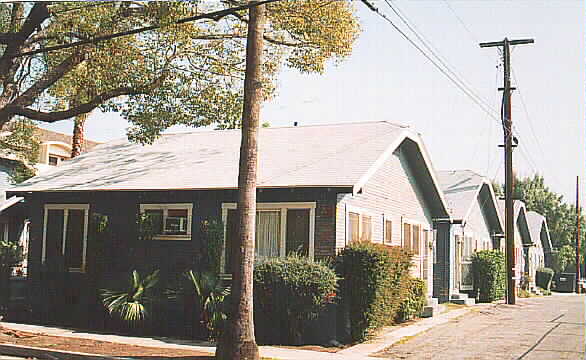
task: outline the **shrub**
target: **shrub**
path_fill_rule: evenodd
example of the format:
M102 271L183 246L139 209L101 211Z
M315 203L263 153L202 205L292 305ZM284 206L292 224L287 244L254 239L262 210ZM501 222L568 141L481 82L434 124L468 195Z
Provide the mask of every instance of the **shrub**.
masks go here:
M541 288L546 290L550 290L552 281L554 276L554 270L549 268L539 268L536 272L536 285Z
M334 271L321 262L315 262L305 257L291 255L285 258L273 258L265 260L256 265L254 271L254 297L255 313L264 317L270 321L268 332L277 337L276 330L280 328L289 332L276 341L285 342L289 341L295 344L301 343L302 325L304 320L315 318L326 303L334 297L338 279ZM263 329L259 329L262 337ZM259 322L261 327L263 322Z
M116 290L104 289L100 290L101 299L104 306L110 315L119 318L133 327L140 325L151 315L151 309L157 297L153 291L159 280L159 269L149 275L143 278L135 269L131 274L127 289L123 290Z
M362 341L372 336L377 329L394 323L404 297L403 293L409 278L409 269L411 265L411 254L398 247L394 247L364 242L350 244L337 256L335 266L338 274L341 278L340 290L344 304L349 312L350 324L350 334L352 341Z
M410 278L405 282L405 286L402 294L403 298L402 302L400 304L396 319L397 322L403 322L421 314L426 303L426 284L423 280L415 278Z
M224 235L224 226L221 220L211 219L213 220L203 220L200 224L200 230L202 234L202 242L206 245L202 250L203 260L205 266L205 272L209 272L218 275L221 271L221 258L223 249Z
M213 340L218 339L227 317L224 308L225 299L230 294L230 288L224 287L221 282L221 279L213 273L196 273L190 270L184 274L189 286L182 289L187 293L193 293L197 300L197 313L200 317L199 321L201 321L208 331L208 337Z
M474 293L478 293L480 302L492 302L501 299L505 296L506 282L506 273L504 253L498 250L484 250L474 253L472 259L472 268L474 283Z

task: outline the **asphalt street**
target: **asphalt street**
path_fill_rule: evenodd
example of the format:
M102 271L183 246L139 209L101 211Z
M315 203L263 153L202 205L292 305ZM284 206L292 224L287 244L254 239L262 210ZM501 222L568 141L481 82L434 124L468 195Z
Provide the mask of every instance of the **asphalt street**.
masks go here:
M557 294L553 296L525 299L520 299L516 305L493 305L470 313L411 338L406 339L380 353L380 357L392 359L500 359L527 360L553 360L562 359L585 360L585 295Z

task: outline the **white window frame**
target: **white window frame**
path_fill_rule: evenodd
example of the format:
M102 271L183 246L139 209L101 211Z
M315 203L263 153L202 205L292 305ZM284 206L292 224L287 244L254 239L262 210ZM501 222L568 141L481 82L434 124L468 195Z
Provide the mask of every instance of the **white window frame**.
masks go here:
M45 204L44 211L43 237L42 246L42 264L45 264L46 260L46 243L48 215L48 210L63 210L64 212L62 243L62 255L65 255L66 240L69 210L84 210L84 224L82 244L82 259L81 268L69 268L68 272L77 272L84 273L86 267L87 245L89 218L89 204Z
M287 210L292 209L307 209L310 211L309 218L309 247L308 251L309 257L312 261L314 258L315 220L315 216L316 202L274 202L272 203L256 203L257 211L280 211L281 218L280 225L280 233L279 256L284 258L286 255L286 243L287 221ZM237 210L237 203L222 203L222 218L224 230L224 239L222 247L221 266L223 272L225 269L225 257L227 229L227 224L228 210Z
M140 213L143 214L148 210L163 210L163 231L164 231L168 210L188 210L187 223L186 235L179 235L157 234L153 236L153 240L171 240L190 241L192 238L192 232L191 234L192 227L193 207L193 203L149 203L145 204L140 204Z
M362 208L349 205L346 205L345 210L345 245L349 245L351 235L349 231L350 230L349 221L350 223L349 213L354 213L359 215L359 222L358 220L359 228L359 235L362 236L363 226L363 216L367 216L371 218L371 242L376 243L375 239L374 228L374 222L377 216L372 212L368 211ZM383 236L382 243L385 241Z

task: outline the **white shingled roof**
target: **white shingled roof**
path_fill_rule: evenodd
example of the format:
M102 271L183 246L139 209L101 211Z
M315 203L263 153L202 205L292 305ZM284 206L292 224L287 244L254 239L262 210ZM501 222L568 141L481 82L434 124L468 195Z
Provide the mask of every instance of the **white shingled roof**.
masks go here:
M438 171L437 175L440 186L443 191L450 213L455 219L465 219L471 207L475 202L481 187L484 181L483 177L470 170L451 170L447 171Z
M526 211L526 217L527 221L529 230L531 234L532 242L537 243L541 241L541 230L544 225L545 227L547 236L546 243L541 246L546 249L552 249L551 241L547 224L546 218L542 215L534 211Z
M238 163L241 134L240 130L198 131L161 136L153 145L142 145L130 143L126 140L117 140L99 145L92 151L64 163L51 171L35 177L8 191L62 191L189 189L216 189L237 188ZM312 186L351 187L361 185L381 157L400 145L405 138L411 138L420 143L419 137L406 127L385 122L364 122L341 124L274 128L264 128L260 130L258 187L308 187Z

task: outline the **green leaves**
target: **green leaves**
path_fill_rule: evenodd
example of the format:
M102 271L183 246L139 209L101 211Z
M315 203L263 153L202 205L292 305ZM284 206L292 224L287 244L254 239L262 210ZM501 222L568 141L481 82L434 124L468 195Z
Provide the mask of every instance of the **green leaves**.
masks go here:
M490 302L501 299L505 296L506 282L506 278L505 257L504 253L498 250L481 250L473 254L472 259L472 269L474 280L474 293L478 292L480 301L483 302Z
M23 259L23 247L16 243L11 241L4 240L0 242L0 268L9 268L18 265Z
M123 291L115 290L103 289L99 292L102 298L102 302L111 316L115 316L128 323L132 326L136 326L148 318L152 304L155 300L154 287L158 284L159 278L159 270L156 270L142 279L140 274L135 269L131 274L128 289Z
M83 104L93 101L89 111L99 105L103 110L120 112L130 123L129 136L134 141L150 143L164 130L173 125L204 126L214 125L219 128L238 128L241 114L247 26L247 12L229 15L217 21L207 20L175 25L175 21L182 18L233 7L234 1L213 2L145 2L141 3L109 2L90 4L79 2L57 2L47 5L52 16L25 43L29 50L42 46L48 47L130 30L151 25L163 25L158 29L101 42L28 57L19 65L21 70L31 61L31 71L23 74L21 93L49 74L55 77L55 81L47 82L24 106L38 105L41 110L52 113L62 110L79 108ZM266 46L263 61L263 87L266 100L274 95L278 73L284 65L304 72L323 73L329 61L338 62L349 55L359 32L359 27L352 2L328 0L283 0L267 6ZM3 5L0 9L0 26L6 29L13 9ZM64 68L59 66L74 53L80 53L71 67Z

